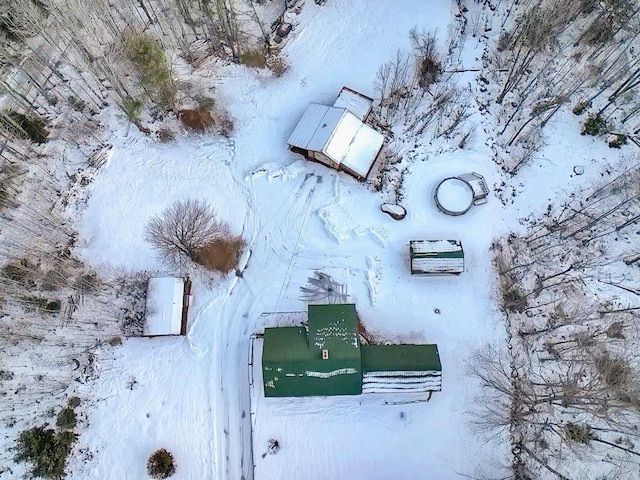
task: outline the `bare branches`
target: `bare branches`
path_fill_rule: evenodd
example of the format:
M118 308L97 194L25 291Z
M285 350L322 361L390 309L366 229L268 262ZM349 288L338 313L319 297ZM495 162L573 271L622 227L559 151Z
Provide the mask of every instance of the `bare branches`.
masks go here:
M186 268L189 262L195 262L210 269L226 272L235 267L242 244L242 240L231 235L228 226L218 221L212 208L204 201L190 199L185 201L178 201L166 209L160 216L152 218L148 223L145 234L146 238L158 251L161 256L170 266L180 269Z
M542 130L557 113L578 95L580 100L574 111L577 116L594 107L593 115L599 115L609 124L607 140L612 149L629 142L638 143L640 104L637 93L640 82L638 75L638 15L640 6L633 1L594 2L590 0L578 2L567 0L540 0L518 5L498 4L497 9L503 16L505 30L496 43L496 50L484 56L484 67L488 70L482 77L491 86L490 79L496 80L493 86L483 87L481 91L487 92L485 104L488 109L491 105L490 94L499 107L494 107L498 122L494 145L496 161L509 173L515 174L534 157L536 149L542 142ZM515 20L506 20L515 13L519 13Z
M411 57L407 54L400 51L397 51L394 59L384 64L378 69L374 83L374 89L379 100L378 115L387 122L391 123L403 106L409 105L411 95L413 94L412 90L415 80L413 75Z
M640 420L640 384L638 380L637 343L640 333L636 327L638 310L629 299L637 298L640 288L636 280L633 263L627 265L624 260L630 258L623 231L635 222L640 201L637 197L639 169L635 167L604 183L581 193L556 211L550 210L541 219L530 224L529 233L521 236L513 235L494 244L493 251L507 331L507 349L491 347L471 356L469 372L485 389L476 423L489 428L508 429L513 447L514 462L512 471L515 479L518 466L536 465L560 478L577 478L566 467L568 461L578 460L586 465L593 459L612 463L621 475L630 472L628 463L637 464L638 453L624 438L640 438L636 425ZM592 447L588 457L577 458L586 444Z

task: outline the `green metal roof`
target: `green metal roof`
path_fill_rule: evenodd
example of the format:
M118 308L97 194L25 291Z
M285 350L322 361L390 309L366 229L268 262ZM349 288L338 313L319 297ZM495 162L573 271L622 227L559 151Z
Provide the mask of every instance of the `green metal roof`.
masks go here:
M302 327L277 327L275 328L265 328L264 334L263 359L267 361L278 362L289 362L310 359L314 358L313 352L309 349L306 328Z
M374 372L441 372L441 365L436 345L380 345L360 346L358 339L356 310L354 304L331 304L327 305L308 305L308 332L305 326L265 328L262 356L262 372L265 397L278 397L320 395L356 395L362 392L363 373ZM322 349L328 350L328 359L322 359ZM440 375L428 374L435 377Z
M428 345L410 345L401 344L397 345L361 345L362 371L365 373L375 371L441 371L441 365L437 345L432 344Z
M329 304L325 305L308 305L309 348L320 356L323 349L328 350L329 359L359 359L360 355L357 328L357 316L354 304Z
M274 397L321 395L351 395L360 394L362 381L360 351L357 334L357 323L354 305L310 305L308 309L309 334L304 327L287 327L265 328L262 357L262 365L265 396ZM322 349L328 350L328 359L322 359Z

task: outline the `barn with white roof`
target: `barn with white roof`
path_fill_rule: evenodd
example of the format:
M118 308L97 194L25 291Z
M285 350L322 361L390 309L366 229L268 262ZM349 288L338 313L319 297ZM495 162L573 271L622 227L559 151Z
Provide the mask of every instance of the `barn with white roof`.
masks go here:
M307 159L317 161L337 170L342 170L362 181L366 178L374 164L383 145L384 136L365 123L371 109L374 100L347 87L343 87L338 97L332 106L313 103L309 105L288 140L289 150L304 155Z
M191 281L178 277L155 277L149 279L148 283L145 310L145 321L143 331L143 336L153 337L154 336L185 335L186 331Z

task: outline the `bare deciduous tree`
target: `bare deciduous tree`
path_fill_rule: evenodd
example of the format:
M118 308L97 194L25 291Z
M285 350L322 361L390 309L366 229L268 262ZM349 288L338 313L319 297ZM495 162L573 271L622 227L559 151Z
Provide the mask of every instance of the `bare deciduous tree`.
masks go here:
M174 268L184 268L189 261L198 263L203 249L211 244L231 237L228 227L217 220L214 210L204 201L188 199L183 201L178 201L166 209L158 216L151 219L146 228L145 235L146 239L157 249L164 260Z

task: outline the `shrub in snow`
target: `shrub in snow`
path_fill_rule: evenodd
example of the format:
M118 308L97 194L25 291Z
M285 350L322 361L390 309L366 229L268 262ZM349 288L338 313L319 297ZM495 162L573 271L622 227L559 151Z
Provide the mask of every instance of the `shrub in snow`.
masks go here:
M616 134L615 137L608 142L608 147L613 148L619 149L620 148L627 143L627 136L622 134Z
M16 177L6 171L11 167L9 167L4 171L0 172L0 209L7 207L13 207L17 206L17 193L14 185Z
M126 97L121 100L120 107L127 117L131 122L137 125L140 120L140 115L143 104L142 100Z
M35 285L34 281L35 273L37 269L37 266L27 258L21 258L21 259L8 263L2 268L1 273L5 278L14 282L21 286L27 286L31 287Z
M417 59L417 77L419 86L425 88L439 80L442 70L442 62L441 57L436 48L436 38L435 33L419 32L415 29L410 31L410 36Z
M512 287L503 291L503 304L505 308L509 311L513 313L522 313L528 306L526 297L521 290L515 287Z
M625 393L629 388L630 381L633 376L631 369L627 362L621 358L610 357L609 354L605 354L595 359L595 365L600 377L609 388L619 393Z
M617 28L611 18L607 18L607 16L602 16L594 19L593 21L579 38L580 41L589 45L605 44L609 42L614 38Z
M161 128L156 131L156 136L160 142L169 142L174 140L175 136L172 130L168 128Z
M266 56L264 52L258 49L252 49L254 50L249 50L243 53L239 56L239 62L247 66L257 68L263 68L267 66L267 60Z
M77 423L77 420L75 412L72 407L67 407L60 411L57 417L56 426L65 429L71 429L75 427Z
M225 273L229 272L235 269L244 243L240 237L233 238L222 238L208 243L196 251L193 261L198 264L210 270Z
M231 117L230 117L225 113L220 113L215 116L214 121L215 126L218 133L226 137L229 137L233 131L235 126L233 121Z
M145 231L146 238L160 253L163 259L174 268L183 268L190 260L208 269L225 273L231 271L236 267L243 244L242 238L232 236L227 225L218 221L212 208L205 201L186 200L177 202L168 208L159 216L151 219Z
M587 444L594 439L593 431L589 425L583 425L572 423L567 423L564 429L565 436L567 440L579 443Z
M279 451L280 447L279 442L275 439L271 438L268 442L268 447L266 452L262 454L262 458L265 458L267 454L272 455L274 455Z
M65 475L65 465L76 439L76 435L72 432L68 431L55 432L54 430L41 427L37 427L22 432L18 438L17 447L17 453L14 459L18 462L28 461L32 464L31 475L35 477L40 477L52 479L57 479Z
M156 479L166 479L175 473L176 468L173 456L170 452L165 449L159 449L150 456L147 462L147 472L150 477Z
M183 109L178 112L178 118L184 126L193 131L204 132L213 127L216 132L224 136L229 136L233 131L234 127L234 123L227 113L214 108L215 104L214 100L210 98L199 98L197 109Z
M591 105L589 101L584 100L580 100L575 106L572 111L575 115L580 115L584 113Z
M46 298L35 295L26 295L19 297L19 299L27 311L39 311L45 313L55 313L60 311L62 306L60 300L54 299L55 300L50 300Z
M275 454L279 451L280 447L279 443L275 438L274 440L273 438L269 440L268 452L271 454Z
M214 120L210 112L205 109L200 109L196 110L192 109L183 109L178 112L178 118L184 126L192 130L200 132L203 132L213 124Z
M272 72L276 77L281 77L285 72L289 66L284 58L280 54L276 54L271 56L267 59L267 66Z
M595 136L606 132L609 127L605 119L601 115L597 114L596 115L590 114L584 123L582 128L581 135L588 135Z

